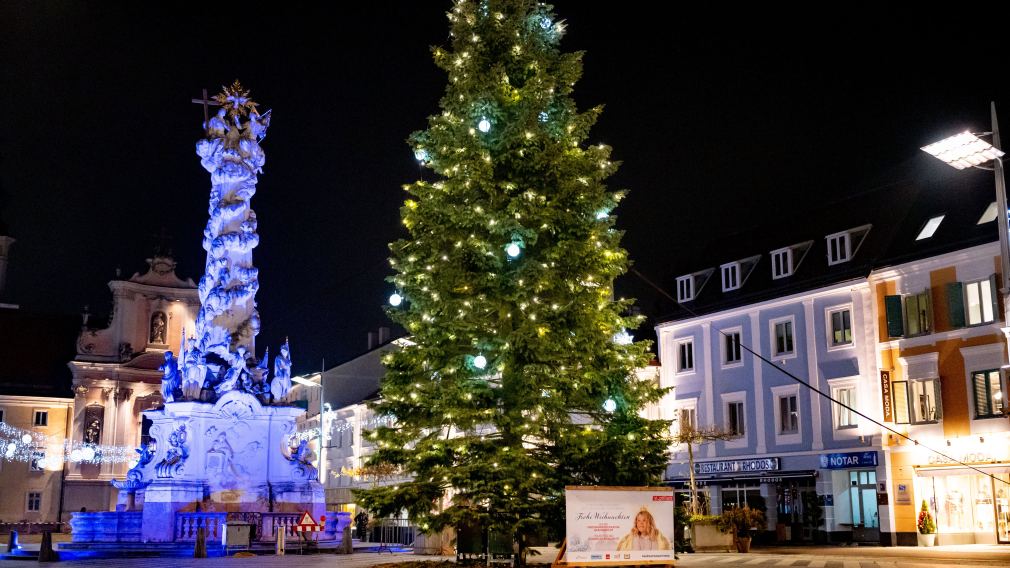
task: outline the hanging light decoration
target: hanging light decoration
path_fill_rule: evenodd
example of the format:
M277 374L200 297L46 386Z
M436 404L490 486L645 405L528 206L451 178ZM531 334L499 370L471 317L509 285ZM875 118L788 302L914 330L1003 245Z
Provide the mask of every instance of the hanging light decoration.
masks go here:
M608 398L603 404L603 408L606 412L611 413L615 411L617 407L616 401L612 398Z
M483 133L488 133L491 128L491 123L486 117L482 117L477 126L478 130Z
M513 241L506 246L505 249L506 254L512 259L519 257L522 251L522 247L521 247L519 242Z
M474 357L472 362L474 367L480 370L485 369L488 363L486 357L481 354Z
M403 301L403 297L397 292L395 292L389 296L389 304L393 307L397 307L401 305Z

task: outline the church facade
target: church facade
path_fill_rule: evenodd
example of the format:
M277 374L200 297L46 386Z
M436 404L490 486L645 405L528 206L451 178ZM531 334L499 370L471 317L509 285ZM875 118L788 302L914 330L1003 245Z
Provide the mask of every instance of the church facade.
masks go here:
M114 280L108 284L113 295L113 314L106 329L84 329L78 338L76 356L69 364L73 377L74 404L70 432L70 443L96 458L68 462L64 493L64 511L106 511L116 507L117 490L109 483L114 479L122 479L137 456L113 452L113 448L138 448L147 441L149 424L145 425L142 412L162 407L161 381L163 374L159 369L168 351L178 356L183 334L193 334L200 303L197 287L192 279L181 279L175 273L176 262L168 255L156 255L148 260L149 268L145 274L135 274L127 280Z

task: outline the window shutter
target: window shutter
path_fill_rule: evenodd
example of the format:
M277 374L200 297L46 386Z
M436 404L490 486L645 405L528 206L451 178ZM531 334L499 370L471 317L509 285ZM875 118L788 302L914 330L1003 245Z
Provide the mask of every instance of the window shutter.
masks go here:
M965 327L966 323L965 313L963 283L959 282L953 282L946 285L947 300L949 320L951 328L960 328Z
M892 383L892 389L894 397L894 416L896 424L909 424L909 411L908 400L907 383L903 381L897 381Z
M888 337L902 337L904 334L904 330L902 308L902 300L900 295L889 295L885 297L885 306Z
M988 398L987 374L981 373L975 373L973 376L973 386L976 408L976 417L981 417L988 416L992 414Z
M992 274L989 278L990 284L991 300L994 317L994 321L998 321L1002 320L1004 315L1000 303L1000 295L998 287L997 278L997 274Z
M941 383L941 379L936 379L932 381L934 389L935 397L935 415L934 420L941 420L943 415L942 408Z

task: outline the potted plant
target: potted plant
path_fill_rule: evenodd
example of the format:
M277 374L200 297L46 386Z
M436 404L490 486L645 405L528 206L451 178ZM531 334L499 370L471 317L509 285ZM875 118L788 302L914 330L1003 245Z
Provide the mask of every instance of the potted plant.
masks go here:
M725 533L731 533L734 537L738 552L743 553L749 552L752 538L752 530L757 526L763 525L765 521L764 513L745 505L741 507L735 507L725 510L720 517L718 525L720 530Z
M936 534L936 523L928 508L927 501L923 499L917 521L917 536L918 546L935 546Z
M712 515L691 515L688 520L691 528L691 546L694 552L727 552L732 551L734 540L727 530L723 530L721 517Z

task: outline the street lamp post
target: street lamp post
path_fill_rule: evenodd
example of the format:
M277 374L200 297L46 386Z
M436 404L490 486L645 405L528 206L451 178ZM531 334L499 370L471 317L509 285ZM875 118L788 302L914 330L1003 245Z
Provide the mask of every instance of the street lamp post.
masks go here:
M1003 308L1004 324L1002 330L1007 340L1007 360L1010 361L1010 276L1010 238L1008 238L1008 211L1002 159L1004 153L1000 148L998 124L995 103L991 102L991 144L968 132L958 134L922 148L923 150L959 170L971 167L980 167L987 162L992 161L995 180L998 234L999 238L1001 266L1001 285L1000 290Z

